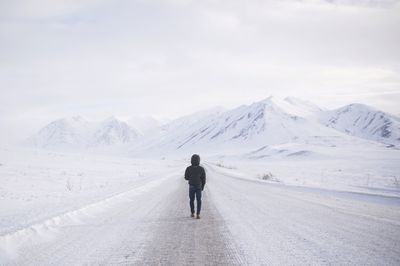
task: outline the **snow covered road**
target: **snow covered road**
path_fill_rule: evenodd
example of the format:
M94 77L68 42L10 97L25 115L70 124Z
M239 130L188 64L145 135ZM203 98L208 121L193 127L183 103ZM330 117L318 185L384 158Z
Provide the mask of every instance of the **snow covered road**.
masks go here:
M345 193L324 191L317 189L313 189L270 184L262 181L233 178L223 173L223 169L208 164L209 186L210 196L226 223L238 248L244 252L245 256L243 260L252 265L400 265L400 199Z
M157 181L153 180L147 184L65 216L56 218L41 226L37 226L11 236L0 236L1 264L10 265L400 265L400 199L345 193L328 193L318 190L270 184L262 181L241 179L230 176L221 168L206 163L208 182L204 192L202 217L199 221L189 217L187 186L180 171Z
M182 177L174 182L178 182L169 197L164 200L159 208L160 214L159 218L155 220L153 225L154 233L152 237L145 245L145 251L140 260L140 265L241 265L246 262L241 260L241 253L236 248L223 218L215 207L214 204L207 195L207 189L203 194L203 203L201 219L199 220L189 217L190 211L188 201L188 193L187 186L184 182Z

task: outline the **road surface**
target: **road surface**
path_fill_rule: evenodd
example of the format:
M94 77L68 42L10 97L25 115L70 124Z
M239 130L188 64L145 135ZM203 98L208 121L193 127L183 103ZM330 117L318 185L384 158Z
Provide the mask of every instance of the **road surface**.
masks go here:
M169 177L92 205L87 208L58 217L22 231L0 237L0 261L6 265L400 265L400 199L293 187L237 178L228 175L219 167L206 163L208 182L203 194L203 212L200 220L190 218L187 187L181 172L177 172Z

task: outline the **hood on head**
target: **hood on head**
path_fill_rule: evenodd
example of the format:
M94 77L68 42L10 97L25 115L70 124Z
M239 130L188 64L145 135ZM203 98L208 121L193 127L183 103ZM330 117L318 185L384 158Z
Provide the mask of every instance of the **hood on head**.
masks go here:
M196 154L194 154L193 156L192 154L191 160L191 164L194 166L199 166L200 160L200 156Z

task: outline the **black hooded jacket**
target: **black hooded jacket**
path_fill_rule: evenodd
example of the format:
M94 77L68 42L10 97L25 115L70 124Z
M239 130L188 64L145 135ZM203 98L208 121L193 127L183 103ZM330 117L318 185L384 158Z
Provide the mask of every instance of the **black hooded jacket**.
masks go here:
M199 165L200 161L200 157L196 154L192 156L191 161L191 166L187 167L185 173L185 180L188 180L189 185L192 185L202 189L203 191L206 181L206 176L205 171L203 167Z

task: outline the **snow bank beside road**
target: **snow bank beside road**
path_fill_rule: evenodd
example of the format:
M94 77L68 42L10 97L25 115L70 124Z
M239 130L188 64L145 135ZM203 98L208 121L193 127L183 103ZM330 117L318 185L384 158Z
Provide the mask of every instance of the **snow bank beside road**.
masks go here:
M0 236L0 263L10 257L13 258L16 251L21 245L31 245L36 242L45 240L53 237L57 232L58 228L66 226L70 226L83 224L86 219L95 217L99 214L107 211L118 206L120 204L132 201L137 196L147 192L153 188L158 186L174 176L176 176L175 172L164 177L149 182L144 185L97 202L75 210L51 218L44 221L19 230L15 232Z
M152 181L161 179L168 173L178 170L182 171L181 162L146 160L118 157L112 157L83 154L73 154L28 150L14 150L0 149L0 156L0 208L0 236L34 224L39 223L52 217L68 212L144 185Z
M212 159L208 162L220 172L228 175L245 179L257 180L267 182L308 187L320 188L332 190L347 191L366 193L390 196L400 196L400 165L399 160L394 157L382 159L378 158L373 159L359 158L355 158L351 160L346 158L340 159L299 159L295 160L283 159L249 160L244 159L226 158L219 160Z

